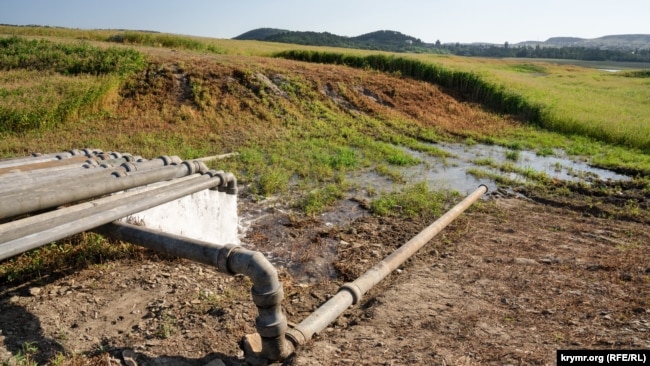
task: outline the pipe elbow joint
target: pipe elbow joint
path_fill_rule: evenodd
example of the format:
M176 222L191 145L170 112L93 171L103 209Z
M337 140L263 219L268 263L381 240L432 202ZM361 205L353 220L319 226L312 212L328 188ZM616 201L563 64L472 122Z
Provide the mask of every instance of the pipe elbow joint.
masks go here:
M228 172L227 174L226 172L227 180L227 184L226 193L232 195L236 195L238 191L237 184L237 180L233 173Z

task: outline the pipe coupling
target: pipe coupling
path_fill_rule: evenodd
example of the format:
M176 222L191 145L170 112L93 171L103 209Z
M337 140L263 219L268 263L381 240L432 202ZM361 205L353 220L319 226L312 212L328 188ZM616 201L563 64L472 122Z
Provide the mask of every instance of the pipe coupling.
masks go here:
M255 286L253 286L252 295L253 301L257 307L267 308L281 304L284 299L284 293L281 284L278 288L273 291L268 292L263 294L260 294L255 291Z
M217 256L217 261L216 265L218 270L222 272L231 275L237 274L231 270L229 264L229 259L232 254L237 251L241 250L241 247L233 244L228 244L221 248Z
M218 177L220 182L216 185L210 188L210 190L215 190L219 191L221 187L225 184L225 174L223 171L219 170L220 171L213 170L209 170L204 173L207 174L211 177Z
M290 329L286 332L285 336L295 348L297 348L301 345L305 344L308 340L309 338L298 328L300 327L297 327Z
M184 161L180 164L185 165L188 170L188 175L191 175L200 172L202 167L201 166L199 162L193 161Z
M158 159L160 159L163 161L163 165L165 166L175 164L173 158L169 156L163 155L164 156L159 156Z
M127 173L130 172L134 172L138 170L138 168L136 164L129 162L125 162L120 165L120 167L124 168Z
M361 290L356 284L348 282L350 283L348 283L343 284L339 290L339 292L346 289L352 296L353 300L352 305L356 305L361 299L363 295L362 291Z

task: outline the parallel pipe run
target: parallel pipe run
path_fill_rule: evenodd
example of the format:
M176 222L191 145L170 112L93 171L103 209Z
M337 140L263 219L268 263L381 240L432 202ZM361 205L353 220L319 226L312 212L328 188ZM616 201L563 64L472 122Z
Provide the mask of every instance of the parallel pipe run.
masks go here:
M50 208L60 205L116 192L160 181L178 178L200 172L208 171L204 163L190 161L153 170L138 172L122 177L90 176L77 179L67 180L65 185L49 186L40 187L30 191L15 191L3 196L3 201L0 205L0 218L4 218Z
M284 296L282 285L279 280L275 268L261 253L248 250L235 245L221 246L129 224L118 222L114 222L94 229L98 233L119 240L125 241L164 253L189 259L213 266L223 273L232 274L243 274L249 277L253 283L252 290L252 298L258 309L258 316L256 320L256 328L262 339L262 356L269 360L283 360L293 352L293 347L284 336L287 330L287 320L283 313L281 304Z
M0 172L0 194L8 194L13 191L28 191L46 185L59 184L63 181L68 180L76 180L86 176L103 174L108 177L113 170L105 170L115 168L127 162L136 162L137 158L126 154L124 157L107 160L99 160L95 157L87 159L83 157L81 162L76 164L61 164L61 161L50 162L51 166L32 170L7 173ZM94 169L98 167L103 169Z
M3 159L0 163L0 168L5 168L22 165L50 161L67 159L73 156L77 156L84 155L89 157L95 154L101 153L101 150L84 149L82 150L72 150L64 152L53 153L49 154L33 154L32 156Z
M350 306L358 303L367 291L401 265L416 252L456 218L488 190L487 186L481 184L479 188L425 229L353 282L344 284L334 296L294 328L287 331L287 336L295 348L304 344L315 334L323 330Z
M74 206L63 208L51 213L45 213L44 215L55 214L48 220L38 220L36 216L0 225L0 261L57 240L61 239L80 232L89 230L116 220L203 190L217 188L224 185L228 186L230 182L224 180L224 173L209 171L204 174L178 183L169 184L162 187L148 190L125 193L92 201L90 205L82 204L84 208L78 209ZM38 224L30 225L22 225L23 220L32 223L37 220ZM125 195L129 195L127 200Z

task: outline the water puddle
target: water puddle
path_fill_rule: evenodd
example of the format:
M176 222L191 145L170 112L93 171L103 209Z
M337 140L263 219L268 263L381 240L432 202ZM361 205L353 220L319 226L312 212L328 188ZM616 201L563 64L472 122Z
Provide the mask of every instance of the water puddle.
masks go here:
M484 177L478 178L468 171L477 170L503 177L522 184L531 180L526 177L542 173L553 180L589 183L594 180L627 181L629 177L608 170L592 167L587 162L573 159L557 149L551 156L542 156L533 151L509 149L501 146L480 144L468 145L463 144L441 143L434 146L449 153L449 157L442 158L409 149L403 149L423 163L409 167L395 167L407 183L426 181L432 189L444 189L456 191L462 194L469 194L481 184L485 184L492 189L497 187L493 179ZM368 193L387 193L395 190L403 185L373 171L350 174L349 179ZM504 166L509 168L505 170L498 168Z

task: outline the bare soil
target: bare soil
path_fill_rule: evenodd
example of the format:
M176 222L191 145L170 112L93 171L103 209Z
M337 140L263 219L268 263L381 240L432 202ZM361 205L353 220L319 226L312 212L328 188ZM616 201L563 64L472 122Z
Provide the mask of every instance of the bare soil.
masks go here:
M578 212L537 203L524 199L495 195L451 224L400 269L370 291L359 306L352 308L284 363L288 365L367 365L554 364L557 348L650 348L650 234L646 224L591 217ZM13 361L30 344L37 348L31 357L45 363L60 352L78 364L127 364L131 359L140 365L201 365L221 360L229 366L247 363L239 342L245 334L254 333L255 308L249 295L250 283L244 276L228 277L208 267L179 259L161 258L150 252L142 252L142 258L104 263L73 273L3 288L0 294L0 359ZM249 202L247 209L267 213L251 225L244 240L247 246L266 252L279 263L298 263L280 269L285 288L285 306L289 320L297 324L336 291L342 283L355 278L429 224L417 220L387 219L365 214L344 226L333 226L317 218L298 219L278 207L255 207Z

